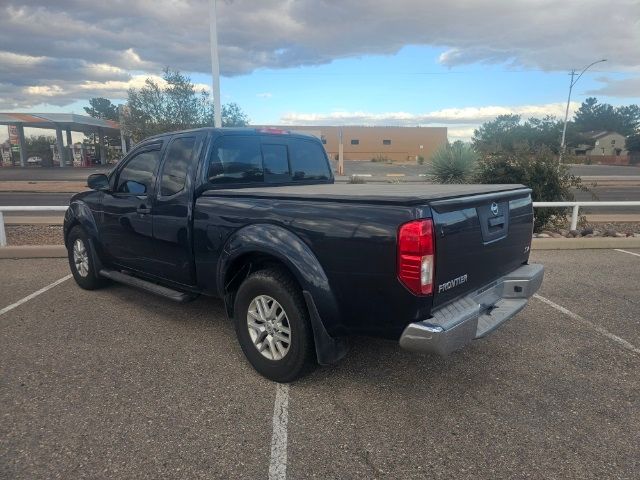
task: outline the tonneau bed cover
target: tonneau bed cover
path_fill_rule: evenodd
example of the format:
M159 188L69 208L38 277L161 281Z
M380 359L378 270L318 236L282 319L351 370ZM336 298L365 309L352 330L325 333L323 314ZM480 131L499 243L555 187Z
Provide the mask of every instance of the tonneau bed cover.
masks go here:
M333 184L299 185L271 187L256 187L225 189L214 189L205 191L202 196L214 196L291 199L322 201L368 202L396 204L410 204L470 196L526 189L525 185L515 184L457 184L453 185L407 184L356 184L337 183Z

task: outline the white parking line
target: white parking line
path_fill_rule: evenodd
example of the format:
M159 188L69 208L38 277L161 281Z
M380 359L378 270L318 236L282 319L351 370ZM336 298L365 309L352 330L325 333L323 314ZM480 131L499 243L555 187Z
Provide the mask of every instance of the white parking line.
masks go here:
M10 311L34 298L56 286L71 278L73 276L70 274L42 288L31 294L4 308L0 309L0 316Z
M640 254L621 249L613 249L616 251L629 254L632 255L640 257Z
M277 384L274 408L270 463L268 476L269 480L286 480L287 455L287 438L288 416L289 386L286 384Z
M624 348L629 350L634 353L640 354L640 349L626 340L608 331L602 327L563 307L548 299L537 294L534 294L534 297L559 311L564 314L580 322L589 326L601 334L617 343Z

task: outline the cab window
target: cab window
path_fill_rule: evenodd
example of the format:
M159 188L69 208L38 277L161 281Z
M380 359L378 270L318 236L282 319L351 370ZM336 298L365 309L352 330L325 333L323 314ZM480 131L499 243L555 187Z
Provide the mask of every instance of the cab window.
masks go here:
M138 195L146 195L151 190L155 176L157 172L160 161L160 149L144 151L134 155L119 173L116 189L116 193L126 193Z
M219 138L215 143L210 154L207 171L207 181L214 184L241 183L254 183L263 182L264 178L260 141L257 136L237 135L227 135Z
M324 149L318 142L303 139L291 138L289 141L289 151L291 167L292 181L319 180L327 180L331 178L331 175Z
M196 140L195 137L178 137L173 140L169 146L163 166L160 187L160 195L165 196L174 195L184 189L190 165L192 161L194 148Z

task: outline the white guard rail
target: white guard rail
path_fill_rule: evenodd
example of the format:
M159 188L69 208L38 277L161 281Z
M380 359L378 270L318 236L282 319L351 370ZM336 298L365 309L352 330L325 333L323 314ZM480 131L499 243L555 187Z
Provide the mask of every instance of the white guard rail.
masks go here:
M574 201L570 202L533 202L533 208L559 207L572 208L571 229L576 229L577 225L580 207L608 207L635 206L640 207L640 201ZM0 206L0 247L5 247L7 243L3 212L32 212L55 211L64 212L69 208L66 206Z
M65 212L69 208L66 206L0 206L0 247L3 247L7 245L6 230L5 231L4 217L3 212L33 212L54 211Z
M571 201L567 202L533 202L533 208L558 207L563 207L572 208L571 224L570 229L574 231L577 227L579 212L579 207L605 207L640 206L640 201Z

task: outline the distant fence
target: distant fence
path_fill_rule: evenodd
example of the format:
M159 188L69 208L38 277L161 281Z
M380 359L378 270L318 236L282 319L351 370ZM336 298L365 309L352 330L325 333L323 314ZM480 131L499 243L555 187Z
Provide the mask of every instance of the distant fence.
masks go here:
M3 212L29 212L54 211L65 212L69 208L66 206L0 206L0 247L3 247L7 245L6 233Z
M533 202L533 207L538 208L565 207L572 208L572 215L570 227L571 230L575 230L577 227L580 207L603 207L635 206L640 207L640 201L575 201L571 202Z

